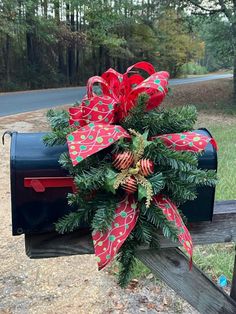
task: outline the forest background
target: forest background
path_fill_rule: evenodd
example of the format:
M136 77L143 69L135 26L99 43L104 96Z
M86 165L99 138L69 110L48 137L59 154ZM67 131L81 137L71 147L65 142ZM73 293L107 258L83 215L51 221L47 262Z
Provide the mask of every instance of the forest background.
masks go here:
M0 0L0 91L8 91L69 86L84 85L90 76L100 74L111 66L122 73L131 64L141 60L146 60L153 63L158 70L168 70L173 78L187 74L201 74L222 69L232 69L234 60L234 51L235 47L232 33L232 22L225 14L220 0L203 1L126 0L5 0ZM229 10L233 10L235 0L223 1ZM202 1L205 7L201 6Z

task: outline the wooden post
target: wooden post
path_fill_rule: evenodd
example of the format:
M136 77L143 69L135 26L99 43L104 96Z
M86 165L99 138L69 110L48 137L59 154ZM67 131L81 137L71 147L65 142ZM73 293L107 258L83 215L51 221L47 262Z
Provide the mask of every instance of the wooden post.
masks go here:
M156 275L160 278L202 314L236 314L236 302L221 289L214 284L197 266L193 265L192 270L189 272L189 261L181 250L174 248L169 248L167 249L163 249L159 251L155 250L151 250L139 251L136 256Z
M235 261L231 292L230 297L221 289L214 284L196 265L193 265L192 271L189 271L189 262L181 250L175 248L180 244L169 241L160 234L156 233L160 240L160 244L161 250L152 250L147 247L140 247L136 255L151 271L163 280L202 314L236 314L236 263ZM25 235L26 253L31 258L41 258L80 254L90 254L94 253L92 240L90 234L82 234L80 230L69 234L61 235L56 233ZM199 244L203 245L213 243L236 242L236 201L222 201L215 203L213 221L192 223L188 225L190 231L195 245Z
M235 252L234 267L233 271L232 282L230 294L231 298L235 300L236 302L236 251ZM234 248L236 249L236 247Z

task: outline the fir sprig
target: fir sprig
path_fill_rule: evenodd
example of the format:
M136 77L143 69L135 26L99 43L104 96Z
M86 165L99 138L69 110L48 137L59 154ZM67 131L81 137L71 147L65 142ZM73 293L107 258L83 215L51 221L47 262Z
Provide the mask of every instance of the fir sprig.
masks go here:
M99 189L103 187L106 179L106 174L109 168L110 168L110 164L103 162L105 163L101 163L99 167L95 168L96 167L90 167L90 169L86 170L85 170L79 174L75 174L75 183L79 190L88 191L94 191Z
M131 233L128 238L122 246L119 251L117 258L120 264L120 267L118 277L118 282L121 287L125 288L132 278L133 271L136 264L136 262L135 253L138 246L140 244L134 236L132 232Z
M45 145L48 146L62 145L66 144L66 136L70 133L74 131L76 129L69 127L67 127L63 129L58 129L51 132L45 135L43 139Z
M163 173L155 173L154 175L148 178L149 182L151 183L154 195L156 195L158 193L164 188L165 184L164 178L162 174Z
M137 105L125 119L120 124L126 129L132 128L141 133L148 129L149 131L149 136L153 136L163 134L184 132L188 131L193 130L195 124L197 119L197 112L195 106L185 106L177 108L169 109L158 109L150 111L143 110L146 105L143 98L140 95L139 100Z
M151 159L155 164L160 166L164 169L169 168L182 171L186 171L190 170L194 167L196 168L198 164L198 160L197 155L190 152L184 151L178 151L172 150L165 146L161 139L157 138L158 139L153 140L151 144L146 147L144 153L144 157L147 158Z
M81 209L78 211L69 213L60 219L58 221L55 225L55 230L60 233L62 234L66 233L71 232L79 228L84 220L84 218L85 210L81 210Z
M141 211L144 216L145 216L146 220L156 227L157 229L161 227L163 234L166 238L172 239L170 240L177 242L178 240L178 231L173 222L169 221L163 213L163 211L155 205L153 204L148 208L144 206L145 205L141 206Z
M92 223L92 229L96 231L105 232L110 228L115 216L115 210L117 206L117 200L115 197L111 197L99 201L96 205L96 211L93 218Z
M68 111L64 110L57 110L49 109L47 113L47 118L52 130L54 131L57 130L62 130L69 127L69 115Z

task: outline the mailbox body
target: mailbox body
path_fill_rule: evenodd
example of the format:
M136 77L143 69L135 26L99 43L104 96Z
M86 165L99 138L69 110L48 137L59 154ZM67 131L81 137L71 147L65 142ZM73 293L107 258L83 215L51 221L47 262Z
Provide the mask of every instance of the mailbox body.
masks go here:
M15 132L12 134L11 151L11 160L10 164L11 170L11 187L12 209L12 229L13 235L42 233L49 232L54 230L54 224L58 219L74 210L67 204L67 194L73 190L69 187L52 187L46 188L44 192L37 192L31 187L24 187L25 178L49 177L67 177L68 173L62 169L58 161L60 154L68 150L66 145L50 147L45 146L43 142L43 137L46 133L19 133ZM187 202L181 209L189 221L202 221L211 220L213 211L215 189L211 187L198 188L198 197L196 200ZM217 157L216 152L212 145L208 144L205 152L199 160L199 167L203 169L217 169ZM211 136L207 130L203 129L196 132Z

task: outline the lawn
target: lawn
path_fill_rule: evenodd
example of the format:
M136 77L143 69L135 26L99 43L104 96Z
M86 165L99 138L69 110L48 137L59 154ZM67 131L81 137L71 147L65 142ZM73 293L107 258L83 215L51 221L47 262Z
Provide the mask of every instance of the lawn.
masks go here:
M206 83L186 85L181 88L177 87L173 88L173 96L165 101L166 105L177 106L181 104L194 104L198 108L199 114L199 118L196 127L206 127L212 134L216 140L219 148L218 155L218 172L219 182L216 189L216 200L229 200L236 199L236 108L229 103L229 96L232 94L231 81L227 80L219 80ZM230 280L232 275L234 258L234 245L230 243L226 244L221 244L202 246L196 246L194 250L194 260L197 265L208 273L215 281L222 273ZM136 278L148 274L148 270L138 261L135 273Z

